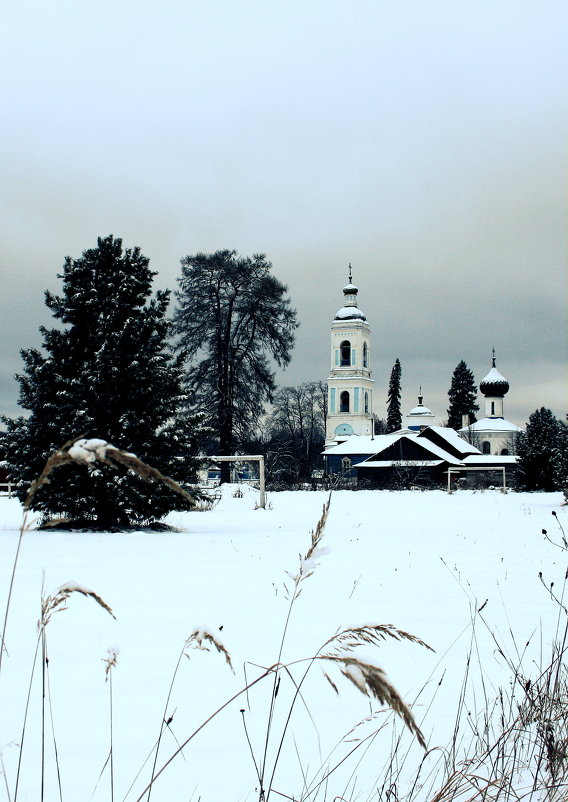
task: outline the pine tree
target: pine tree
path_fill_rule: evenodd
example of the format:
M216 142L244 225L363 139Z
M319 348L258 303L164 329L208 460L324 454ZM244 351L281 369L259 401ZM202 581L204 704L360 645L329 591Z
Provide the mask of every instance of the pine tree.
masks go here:
M455 369L452 378L450 390L448 392L450 403L447 411L448 415L447 427L452 428L457 430L463 427L463 416L468 415L468 425L476 421L475 413L479 410L479 406L476 402L477 389L472 371L467 366L463 360L458 363Z
M238 257L235 251L224 250L211 254L200 253L182 259L182 270L177 294L178 306L174 315L174 329L179 338L179 345L186 351L191 362L186 376L196 407L207 412L218 439L219 455L232 455L238 442L250 438L262 415L265 402L271 401L275 388L274 374L269 357L283 368L289 363L297 325L295 313L286 294L287 288L271 274L271 265L264 256ZM229 481L228 463L221 463L222 481Z
M559 421L559 428L558 445L554 456L555 472L555 481L557 489L562 490L564 494L566 502L568 502L568 421Z
M517 449L517 479L520 487L529 491L537 490L546 491L552 491L559 488L558 475L559 451L562 447L562 424L553 414L550 409L542 407L530 415L525 432L519 435Z
M138 248L122 250L122 240L111 237L99 238L97 248L86 250L80 259L66 258L61 276L64 291L60 297L46 292L46 304L59 324L58 328L41 328L44 353L36 349L23 350L24 374L17 376L20 386L20 406L31 411L29 417L6 421L5 452L11 474L17 478L20 498L24 497L30 482L38 476L50 454L72 438L97 437L133 454L183 484L193 477L198 430L186 410L186 399L182 391L183 364L181 358L174 358L167 344L169 325L166 316L170 293L160 290L151 298L154 273ZM92 471L70 464L54 470L49 484L36 491L33 506L42 513L43 522L60 517L72 519L77 526L113 529L148 523L186 505L182 498L163 486L146 483L138 477L100 464Z
M402 428L401 403L401 366L398 358L397 358L391 372L388 394L387 407L387 434L399 430Z

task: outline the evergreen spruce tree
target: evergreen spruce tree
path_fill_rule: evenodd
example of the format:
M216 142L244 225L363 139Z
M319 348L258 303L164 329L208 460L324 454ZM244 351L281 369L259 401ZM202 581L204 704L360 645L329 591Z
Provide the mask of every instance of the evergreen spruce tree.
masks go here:
M388 394L387 407L387 434L399 430L402 428L401 403L401 366L398 358L397 358L391 372Z
M479 406L476 402L477 389L472 371L467 366L463 360L458 363L455 369L452 378L450 390L448 392L449 399L448 418L447 427L458 430L463 427L463 415L468 415L468 425L476 421L475 413L479 410Z
M568 421L559 421L559 428L558 445L554 456L555 470L555 481L557 489L562 490L568 503Z
M34 348L22 351L25 372L17 377L20 384L20 406L30 411L29 417L5 421L4 451L10 472L18 481L18 495L23 498L31 481L38 476L50 454L72 438L97 437L132 453L182 484L194 478L198 427L187 412L182 386L183 367L181 358L174 358L167 344L169 325L166 316L170 293L160 290L151 298L154 273L138 248L122 250L122 240L111 237L99 238L97 248L86 250L80 259L66 258L61 276L64 291L60 297L46 292L46 304L60 325L56 328L41 327L44 353ZM93 470L71 464L58 468L34 496L33 508L42 513L42 522L61 517L71 519L75 525L111 530L156 521L172 510L186 507L185 500L163 485L147 483L132 474L97 463Z
M517 478L519 486L523 489L528 490L552 491L560 488L558 478L559 456L562 445L562 424L553 414L550 409L542 407L530 415L525 432L519 435L517 447Z

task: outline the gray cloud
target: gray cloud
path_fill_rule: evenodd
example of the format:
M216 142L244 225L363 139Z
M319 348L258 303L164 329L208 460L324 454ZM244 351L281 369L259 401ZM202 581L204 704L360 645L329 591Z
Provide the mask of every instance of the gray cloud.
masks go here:
M66 255L78 256L108 232L141 247L158 273L156 287L174 286L183 254L232 247L244 253L266 252L278 277L288 284L302 323L292 366L280 378L285 384L327 377L329 324L340 302L348 261L353 263L361 303L374 331L373 365L383 414L388 374L397 356L403 365L403 406L410 409L422 383L428 405L443 417L451 374L459 359L465 359L479 381L489 369L491 348L496 346L499 366L512 383L505 413L521 424L537 406L548 405L560 416L566 411L565 97L568 68L563 32L568 12L561 2L478 4L361 2L352 8L338 2L270 4L217 2L111 3L107 0L96 4L16 5L7 12L9 36L0 59L5 124L0 132L2 195L1 205L0 409L16 415L17 385L10 376L21 367L18 349L39 344L38 325L51 325L42 292L59 288L57 276Z

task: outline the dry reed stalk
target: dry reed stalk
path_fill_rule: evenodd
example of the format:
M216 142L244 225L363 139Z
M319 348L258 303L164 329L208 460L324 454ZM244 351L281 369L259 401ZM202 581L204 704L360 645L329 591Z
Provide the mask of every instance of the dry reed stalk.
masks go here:
M369 645L378 646L389 637L398 641L407 640L413 643L424 647L430 651L434 651L430 646L416 636L397 628L392 625L374 624L369 624L357 627L347 628L342 630L335 634L327 641L323 645L322 650L329 647L343 651L351 651L355 648L362 645Z
M72 593L78 593L84 596L91 598L111 615L116 621L116 617L108 604L95 592L83 586L73 583L67 583L58 588L53 595L42 596L41 618L38 622L38 629L44 629L50 621L53 614L67 609L66 603Z
M294 584L292 592L284 585L285 591L289 600L288 608L282 632L277 661L275 665L276 669L274 673L272 693L268 712L265 736L262 760L260 762L259 783L260 787L260 799L264 800L264 780L266 776L267 758L276 700L280 679L279 675L284 647L294 604L301 592L301 583L312 575L317 565L316 560L328 517L331 500L331 491L327 500L323 505L322 512L316 526L310 533L310 544L304 556L299 555L299 569L295 575L289 574ZM272 771L271 785L276 769L278 759L291 715L301 684L300 682L287 717L287 721L281 736L276 759Z
M196 506L196 498L181 487L177 482L145 463L133 454L117 448L103 440L97 439L75 438L66 442L63 447L52 454L47 461L40 475L30 486L24 505L25 510L30 509L33 498L38 489L43 485L49 483L50 474L57 468L72 462L89 466L97 461L115 468L119 465L126 468L148 482L159 482L166 485L183 498L192 506Z
M401 717L409 731L415 735L421 746L425 749L426 745L423 734L416 722L412 713L392 684L387 678L384 670L367 661L345 654L347 655L319 655L317 659L329 661L339 666L342 674L355 685L358 690L366 696L375 698L379 703L390 707L395 713Z
M189 655L185 650L188 649L194 649L206 651L210 651L206 643L210 644L215 648L217 652L223 655L228 666L235 673L229 653L223 644L209 629L200 627L201 628L195 628L191 634L187 639L184 646L184 652L189 659Z
M110 741L109 750L110 772L110 786L111 802L114 802L114 755L113 736L114 732L113 721L113 699L112 676L112 669L116 667L118 658L118 648L109 648L107 651L107 657L102 659L105 664L105 682L108 682L109 688L109 711Z
M27 518L36 492L44 485L49 483L51 473L59 467L71 463L81 464L89 466L96 460L115 468L120 465L135 473L147 482L157 481L166 485L183 498L194 508L197 503L196 497L184 490L179 484L156 469L148 465L134 455L116 448L103 440L97 439L73 438L65 443L62 447L51 454L39 476L31 484L23 504L24 513L12 569L0 639L0 676L5 648L5 639L16 571L23 537L28 528ZM61 518L50 522L46 526L53 526L69 522L69 519ZM94 598L101 603L94 593Z

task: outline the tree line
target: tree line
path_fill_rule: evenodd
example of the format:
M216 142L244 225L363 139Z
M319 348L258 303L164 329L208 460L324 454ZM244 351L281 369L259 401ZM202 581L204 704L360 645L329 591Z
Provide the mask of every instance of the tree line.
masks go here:
M57 324L51 328L41 326L42 348L22 350L23 372L16 377L20 387L19 404L30 415L3 419L6 430L0 437L0 456L17 482L17 493L22 500L30 483L39 475L48 457L68 440L84 437L103 437L116 447L135 454L185 487L195 484L202 454L263 453L270 481L284 486L309 481L315 467L321 466L327 413L327 387L323 381L306 382L298 387L276 387L274 365L285 368L291 359L298 320L285 286L272 273L272 266L262 253L245 258L230 250L184 256L172 311L170 291L151 290L155 273L138 247L124 250L121 239L108 235L76 259L66 257L61 275L62 295L45 294L45 302ZM43 522L109 530L149 524L186 503L159 484L148 485L127 471L100 464L88 471L64 465L34 495L34 506ZM474 376L462 361L453 374L448 424L460 429L463 414L476 415ZM401 367L397 358L390 377L386 421L377 422L377 432L401 429L400 395ZM228 481L229 464L221 462L222 481Z

